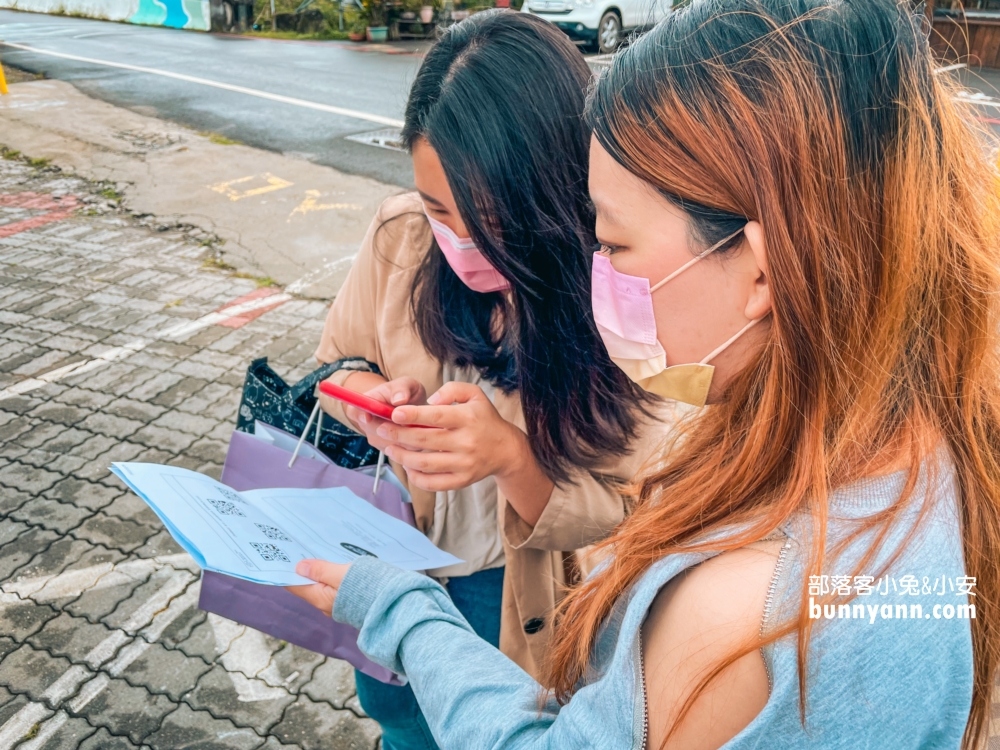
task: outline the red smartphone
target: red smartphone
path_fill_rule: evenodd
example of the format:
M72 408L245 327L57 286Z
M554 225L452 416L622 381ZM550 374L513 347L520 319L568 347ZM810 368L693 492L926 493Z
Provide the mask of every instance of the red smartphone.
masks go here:
M332 383L327 381L322 381L319 385L320 390L327 395L354 406L368 413L391 422L394 407L357 392Z

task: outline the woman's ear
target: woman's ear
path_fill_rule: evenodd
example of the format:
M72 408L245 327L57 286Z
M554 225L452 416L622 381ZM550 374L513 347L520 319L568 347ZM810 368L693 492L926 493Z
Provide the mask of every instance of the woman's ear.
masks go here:
M753 287L748 298L744 313L748 319L759 320L772 311L772 303L769 279L765 237L762 225L755 221L751 221L746 224L743 232L754 259L756 268Z

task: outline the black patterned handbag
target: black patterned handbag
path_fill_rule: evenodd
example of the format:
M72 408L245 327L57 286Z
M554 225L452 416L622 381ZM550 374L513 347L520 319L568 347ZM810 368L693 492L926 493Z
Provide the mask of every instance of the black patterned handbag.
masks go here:
M297 436L302 436L316 405L315 386L338 370L354 370L381 373L376 365L360 357L345 358L322 366L293 385L289 385L268 364L266 356L253 361L247 371L238 414L236 430L244 432L253 432L255 419ZM305 437L339 466L349 469L375 464L378 458L378 451L370 446L366 439L318 410L318 418L310 431L314 438ZM313 430L319 430L318 443Z

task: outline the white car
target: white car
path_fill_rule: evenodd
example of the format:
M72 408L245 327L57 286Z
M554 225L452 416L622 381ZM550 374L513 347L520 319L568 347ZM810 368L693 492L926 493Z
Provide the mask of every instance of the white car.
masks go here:
M607 54L616 51L627 33L651 27L665 16L671 8L672 0L524 0L522 11L536 15L551 22L568 34L573 41L600 53Z

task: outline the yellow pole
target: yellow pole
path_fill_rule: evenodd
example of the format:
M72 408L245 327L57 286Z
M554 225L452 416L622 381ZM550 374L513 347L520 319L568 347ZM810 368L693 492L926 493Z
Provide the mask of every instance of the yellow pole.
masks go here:
M4 95L8 94L8 90L5 79L3 71L2 64L0 64L0 95Z

